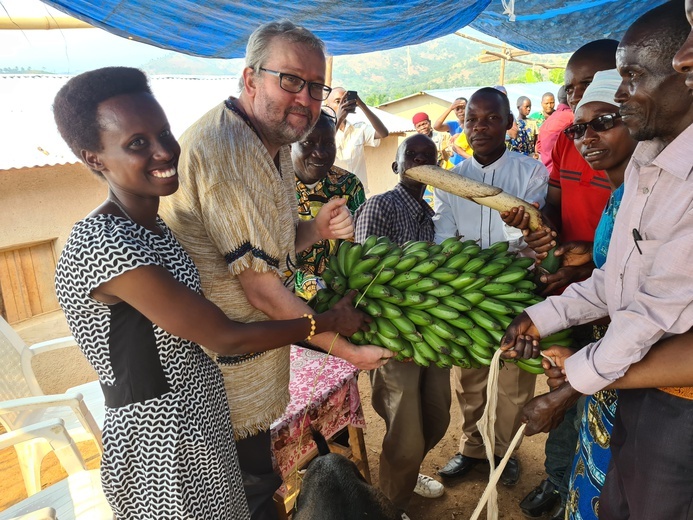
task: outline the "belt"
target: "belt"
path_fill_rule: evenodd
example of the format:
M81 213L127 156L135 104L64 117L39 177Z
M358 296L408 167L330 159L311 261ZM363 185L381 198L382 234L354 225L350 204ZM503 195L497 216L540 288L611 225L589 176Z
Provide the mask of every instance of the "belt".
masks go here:
M658 389L673 396L689 400L693 400L693 387L660 387Z

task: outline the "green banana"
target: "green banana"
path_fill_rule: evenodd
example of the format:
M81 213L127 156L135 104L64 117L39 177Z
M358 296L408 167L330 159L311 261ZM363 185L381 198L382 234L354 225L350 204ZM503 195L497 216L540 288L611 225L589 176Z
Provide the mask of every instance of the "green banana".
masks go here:
M379 301L381 308L382 316L388 319L392 319L400 317L403 313L400 307L389 302L381 298Z
M477 272L481 275L493 277L498 275L503 272L506 268L505 264L499 261L493 261L488 263Z
M429 294L422 294L424 297L424 301L421 303L411 305L412 308L421 309L428 309L439 304L439 299Z
M527 279L523 279L513 284L516 289L531 291L533 292L537 287L537 284L532 281Z
M327 288L323 288L319 290L318 290L315 296L316 301L319 302L327 302L331 298L333 294L331 290Z
M392 325L391 321L382 317L373 317L374 321L376 325L378 333L388 338L396 338L400 336L399 331L394 325Z
M454 294L440 298L441 303L461 312L465 312L471 309L472 307L471 303L467 299L462 296Z
M353 243L353 244L346 253L344 262L343 267L345 276L348 277L352 272L357 263L361 259L362 253L362 245L358 243Z
M510 325L512 323L513 319L512 317L507 315L495 314L494 316L501 326L502 330L507 330L507 329Z
M330 284L330 286L336 293L340 295L344 295L348 287L348 283L346 278L340 275L336 275Z
M431 307L427 312L431 315L439 318L446 321L454 320L460 317L459 311L442 303L434 307Z
M488 295L492 296L511 293L516 290L511 284L501 283L488 283L479 288L480 291Z
M366 252L374 246L377 242L378 237L375 235L371 235L366 238L366 239L362 244L362 252Z
M455 344L464 347L471 345L473 343L470 337L462 330L456 329L454 337L450 340Z
M362 296L358 304L358 307L363 309L367 314L373 317L378 317L382 316L382 309L378 302L372 299Z
M483 300L477 304L477 308L478 308L489 313L496 314L505 315L514 314L513 309L504 302L488 297Z
M410 342L411 343L416 343L422 341L423 339L421 335L418 331L413 333L405 333L400 331L400 337Z
M417 263L426 260L429 256L427 251L423 249L419 250L408 252L406 254L415 256L417 259Z
M322 278L328 286L334 280L337 275L337 273L332 269L328 267L328 268L325 269L321 275Z
M489 357L480 355L477 351L468 348L468 353L472 359L478 363L483 366L490 366L492 359L492 355Z
M413 355L413 359L415 363L421 366L425 367L429 367L431 362L421 355L421 354L418 350L414 349Z
M495 320L486 312L478 308L475 308L467 312L467 316L473 320L476 324L486 330L501 330L502 328L499 323Z
M349 241L343 241L340 245L337 254L337 261L335 266L338 273L345 277L349 275L345 272L346 263L346 258L347 254L354 244Z
M447 355L443 354L438 354L438 361L436 362L436 366L443 369L448 369L452 367L455 363L455 360L451 357Z
M366 272L370 272L380 261L380 257L375 255L365 255L352 267L352 271L350 272L350 276ZM324 272L323 277L324 279Z
M448 285L442 284L432 289L425 293L430 294L436 297L443 297L453 295L455 291L455 289Z
M457 290L459 294L463 295L465 298L468 293L477 291L488 283L488 277L478 276L473 282L462 288Z
M420 332L423 337L423 340L432 348L437 352L442 353L448 354L450 351L445 340L428 327L424 327L426 328L421 328Z
M454 244L458 244L462 245L463 248L464 246L460 241L460 236L455 235L447 238L443 240L440 244L443 248L444 249Z
M429 242L425 241L407 241L402 247L405 252L409 253L414 251L423 250L427 250L429 246Z
M374 283L383 285L393 279L396 274L393 268L384 268L377 271L375 271L379 274L376 274Z
M402 256L398 253L391 251L385 255L381 256L381 261L371 270L377 274L380 270L385 269L393 268L399 261Z
M444 246L441 252L445 253L451 256L456 255L461 252L464 247L461 242L457 241L451 243L447 245L444 244L445 240L444 242L440 244Z
M446 322L434 316L433 321L427 328L443 339L450 340L455 337L455 329Z
M466 299L474 306L478 305L478 303L486 298L486 295L480 291L475 290L473 291L463 292L463 297Z
M401 332L407 334L413 334L417 331L416 327L413 322L403 315L399 317L391 320L391 321L396 328Z
M380 299L378 298L388 297L392 296L392 291L386 286L377 284L373 284L369 286L364 294L369 297Z
M373 255L378 256L382 258L392 249L391 245L387 243L382 242L377 244L365 252L368 256Z
M393 268L396 273L404 273L408 271L416 265L419 260L416 255L410 254L405 254L401 256L399 261Z
M411 306L423 304L426 300L426 295L422 293L404 290L402 293L404 299L400 306L406 307Z
M390 294L389 296L384 296L380 297L380 301L385 301L397 305L401 305L404 301L404 297L402 293L397 289L393 287L385 286Z
M535 263L535 260L531 258L527 257L516 257L510 265L512 266L510 267L520 267L526 269L527 269Z
M438 362L439 358L438 353L429 345L424 341L422 341L412 345L415 351L418 351L421 356L434 363Z
M478 326L472 328L465 331L470 338L474 344L489 348L493 347L495 343L493 339L485 330Z
M467 316L460 313L460 316L453 320L449 320L448 323L457 329L466 330L473 328L476 324Z
M528 291L524 290L513 290L512 292L501 294L495 294L494 297L500 300L525 301L531 301L535 296L534 294Z
M430 325L433 321L432 316L423 310L411 308L404 308L404 315L412 321L415 325L422 326L426 326Z
M431 273L437 269L439 265L439 262L431 259L429 259L419 263L411 269L411 272L415 272L419 273L423 275L427 275Z
M362 345L366 344L365 334L361 331L360 330L356 332L349 338L350 342L358 345Z
M388 349L394 352L399 352L405 348L405 342L400 338L390 338L383 335L377 331L376 336L383 346Z
M437 262L439 266L443 265L448 259L450 255L443 253L437 253L439 254L431 255L429 256L429 260L431 260Z
M411 343L409 342L405 342L404 347L399 353L403 358L404 359L408 359L412 357L414 353L414 351Z
M471 273L461 272L458 277L447 283L457 291L464 289L470 285L476 282L479 278L476 273ZM485 284L485 278L484 281Z
M476 273L485 265L486 261L482 258L474 257L461 268L461 272L471 272Z
M455 344L449 344L450 352L450 356L454 359L454 364L463 368L469 368L471 367L469 359L469 355L465 348L459 345Z
M542 338L541 338L540 342L551 341L561 340L563 339L570 338L572 334L572 328L568 328L563 330L562 330Z
M470 255L463 253L459 253L450 257L442 266L452 269L459 270L471 259Z
M436 255L442 252L443 248L444 247L440 244L434 244L428 248L428 251L429 257Z
M529 362L530 360L522 358L524 359L515 359L515 362L519 368L533 374L537 374L539 375L544 374L544 368L540 365L538 366ZM532 358L535 359L542 359L540 358Z
M528 271L520 269L504 269L506 270L491 280L492 283L502 283L515 284L521 281L524 281L527 275L528 275Z
M439 286L440 285L438 281L429 277L425 277L420 280L409 286L408 289L409 291L422 292L427 292Z
M349 289L359 290L366 286L374 280L375 276L369 272L352 275L348 278L347 285Z
M457 278L460 274L457 270L443 267L439 267L429 275L431 277L442 283L446 283L451 281Z
M492 250L495 254L499 254L507 252L509 249L509 242L507 241L503 241L501 242L497 242L491 245L490 245L488 249Z
M403 290L420 280L424 277L422 274L414 272L408 271L410 272L403 272L395 275L395 277L391 279L388 286L393 287L399 290Z
M481 248L478 244L474 243L475 244L471 244L464 247L461 252L468 254L472 257L476 257L481 251Z

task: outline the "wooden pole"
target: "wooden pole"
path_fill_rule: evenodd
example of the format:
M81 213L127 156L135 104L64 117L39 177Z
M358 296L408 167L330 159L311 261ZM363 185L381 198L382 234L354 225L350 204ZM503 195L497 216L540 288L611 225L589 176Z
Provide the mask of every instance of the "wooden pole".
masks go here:
M505 58L501 59L500 60L500 72L499 85L504 85L506 60ZM505 55L507 51L505 44L503 47L503 54Z
M332 81L333 59L333 56L328 56L326 61L326 65L325 84L331 87Z
M0 19L0 30L43 30L60 29L95 28L87 23L71 17L14 17L2 16Z

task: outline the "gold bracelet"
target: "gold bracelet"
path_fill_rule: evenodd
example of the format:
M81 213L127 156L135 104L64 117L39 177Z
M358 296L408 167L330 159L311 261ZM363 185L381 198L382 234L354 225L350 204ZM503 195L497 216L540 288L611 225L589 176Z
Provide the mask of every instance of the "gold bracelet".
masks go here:
M307 318L310 320L311 328L310 332L305 341L310 341L315 334L316 330L316 323L314 318L312 314L303 314L303 316L301 317Z

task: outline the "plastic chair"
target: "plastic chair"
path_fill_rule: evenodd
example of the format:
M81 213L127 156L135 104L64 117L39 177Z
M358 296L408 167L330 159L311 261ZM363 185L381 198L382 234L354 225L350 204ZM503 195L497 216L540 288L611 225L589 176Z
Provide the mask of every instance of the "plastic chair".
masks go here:
M61 419L53 419L34 424L0 435L0 450L13 446L16 448L25 443L43 443L54 452L68 474L68 478L54 484L0 513L0 520L44 518L58 518L62 520L89 520L112 519L113 514L104 496L100 481L99 470L87 470L80 453Z
M103 452L101 433L105 412L103 395L98 382L92 382L69 389L64 395L44 395L33 372L31 364L33 356L46 352L76 345L73 337L60 338L28 346L4 319L0 316L0 358L3 364L0 374L0 413L0 423L8 433L51 418L61 418L72 439L78 442L93 440L102 454ZM45 442L24 442L15 446L28 496L41 490L40 475L41 462L46 454L50 452Z

